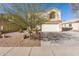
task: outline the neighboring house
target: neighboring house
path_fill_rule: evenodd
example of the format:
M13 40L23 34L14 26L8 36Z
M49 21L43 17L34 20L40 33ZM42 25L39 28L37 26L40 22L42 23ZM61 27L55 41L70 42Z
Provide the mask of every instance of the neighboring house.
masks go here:
M59 10L55 8L53 9L48 10L43 13L43 16L47 18L48 20L46 23L42 24L42 32L61 32L62 31L61 22L61 14L60 10Z
M73 19L75 18L62 22L62 28L66 28L64 29L70 28L70 30L75 31L79 31L79 18L77 18Z

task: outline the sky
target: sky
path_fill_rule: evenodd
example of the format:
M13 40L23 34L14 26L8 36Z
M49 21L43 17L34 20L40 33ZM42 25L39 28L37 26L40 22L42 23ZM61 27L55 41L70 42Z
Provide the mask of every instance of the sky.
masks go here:
M52 8L56 8L60 10L61 12L61 17L62 21L67 20L68 20L75 17L73 12L72 12L70 4L66 3L44 3L43 2L42 7L46 9ZM6 3L5 6L10 6L10 4ZM2 11L0 7L0 12L4 11L3 10Z

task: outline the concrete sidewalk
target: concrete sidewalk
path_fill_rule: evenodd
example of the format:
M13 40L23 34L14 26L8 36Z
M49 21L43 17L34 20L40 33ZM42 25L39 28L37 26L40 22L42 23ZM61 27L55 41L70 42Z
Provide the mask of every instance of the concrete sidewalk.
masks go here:
M79 56L79 47L0 47L0 56Z

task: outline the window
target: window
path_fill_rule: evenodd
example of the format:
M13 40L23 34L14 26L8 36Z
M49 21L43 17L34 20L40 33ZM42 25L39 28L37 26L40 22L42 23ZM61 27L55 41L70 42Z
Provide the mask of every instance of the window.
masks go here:
M51 12L50 15L50 19L55 18L55 12Z
M72 24L69 24L69 27L72 27Z

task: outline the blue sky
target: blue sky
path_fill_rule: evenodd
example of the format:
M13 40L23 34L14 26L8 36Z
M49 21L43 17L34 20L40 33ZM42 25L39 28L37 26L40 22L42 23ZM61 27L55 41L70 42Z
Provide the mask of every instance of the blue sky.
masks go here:
M68 20L74 17L74 13L72 13L70 4L66 3L43 3L42 6L43 7L46 9L53 8L59 8L57 9L61 10L61 19L64 20ZM6 6L10 6L10 4L6 4ZM0 9L0 12L4 11Z

